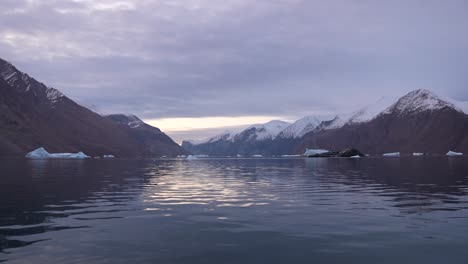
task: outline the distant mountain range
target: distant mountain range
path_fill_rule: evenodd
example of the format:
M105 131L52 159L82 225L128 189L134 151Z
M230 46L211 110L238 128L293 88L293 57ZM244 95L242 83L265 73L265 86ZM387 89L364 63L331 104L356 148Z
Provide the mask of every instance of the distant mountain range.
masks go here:
M438 154L445 153L449 150L463 151L468 152L468 119L466 103L440 97L427 90L415 90L400 98L383 98L350 114L343 114L332 116L309 116L302 118L291 124L281 121L272 121L262 125L254 125L238 133L227 132L201 141L184 141L182 145L185 149L196 154L204 154L212 156L231 156L240 155L244 156L259 155L265 156L303 153L306 148L319 148L333 150L341 150L347 148L357 148L366 153L375 154L390 152L400 152L405 153L420 152Z
M82 151L91 156L113 155L117 157L136 157L173 156L188 153L157 128L148 125L134 116L118 115L102 116L74 102L59 91L33 79L27 74L20 71L7 61L0 59L0 156L23 156L28 152L40 147L44 147L50 152L75 152Z

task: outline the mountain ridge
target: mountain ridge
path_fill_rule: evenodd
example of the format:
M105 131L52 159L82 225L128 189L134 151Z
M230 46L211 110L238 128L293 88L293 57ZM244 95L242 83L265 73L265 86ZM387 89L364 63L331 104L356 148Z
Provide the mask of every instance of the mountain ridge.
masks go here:
M109 154L122 157L139 157L159 155L136 139L133 131L124 128L114 121L98 114L78 104L54 88L49 87L19 70L7 61L0 59L0 110L0 156L23 156L28 152L40 147L44 147L51 152L77 152L82 151L89 155L98 156ZM168 138L161 137L157 140L161 140L160 146L168 149L161 152L166 155L176 155L188 152Z
M379 123L379 129L375 128L376 132L385 135L392 132L384 129L392 129L392 127L399 127L398 123L406 123L407 115L419 115L418 126L429 127L431 122L454 128L454 132L445 131L447 133L462 133L458 136L458 143L446 142L446 148L456 148L461 145L464 138L468 138L468 134L463 127L456 126L451 122L461 122L468 117L464 111L454 103L454 100L445 99L426 89L419 89L410 92L399 98L384 97L350 114L344 114L336 115L328 120L321 120L319 125L316 118L309 116L299 119L269 141L273 145L265 148L276 151L271 152L252 147L248 153L266 152L271 155L294 154L299 154L304 150L311 147L336 149L360 146L365 150L372 153L383 152L387 148L370 147L357 141L354 137L369 137L369 135L359 133L359 129L364 129L370 123ZM184 141L182 146L187 149L198 154L210 154L205 151L213 151L213 147L207 147L214 141L206 140L199 145ZM301 128L309 127L307 132L298 137L290 131L297 132L297 123L305 123L309 124L301 124ZM441 147L423 148L430 152L436 152L449 151ZM394 141L396 145L403 145L404 137ZM228 145L232 148L238 148L234 141L224 145ZM427 136L430 132L426 131L423 138L431 139L436 137ZM335 131L348 131L351 135L338 133ZM435 125L431 130L436 131L443 131ZM451 114L436 115L442 111L450 112ZM404 135L409 139L413 136L409 132ZM443 132L433 132L443 138ZM417 132L418 127L407 125ZM409 151L410 147L401 147L405 151ZM442 119L453 120L447 123ZM417 144L419 149L423 143ZM330 141L341 142L334 144ZM374 141L373 145L380 144ZM231 150L231 156L235 150ZM216 154L222 154L216 150ZM436 113L431 115L425 113ZM222 141L222 137L217 138ZM343 138L334 138L339 136ZM343 141L344 137L348 139ZM412 139L417 142L416 138Z

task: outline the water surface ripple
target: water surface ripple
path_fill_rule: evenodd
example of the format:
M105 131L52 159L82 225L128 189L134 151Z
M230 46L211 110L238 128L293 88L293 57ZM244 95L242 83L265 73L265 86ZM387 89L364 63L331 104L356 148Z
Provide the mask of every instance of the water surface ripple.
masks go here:
M419 157L414 158L314 159L211 159L189 160L70 160L34 161L11 159L0 160L0 261L11 263L313 263L465 263L468 256L468 158Z

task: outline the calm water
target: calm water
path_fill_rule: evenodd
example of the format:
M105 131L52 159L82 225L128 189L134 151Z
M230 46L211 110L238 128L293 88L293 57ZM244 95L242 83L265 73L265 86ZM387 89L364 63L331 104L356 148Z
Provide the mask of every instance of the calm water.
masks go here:
M186 160L112 160L53 161L0 160L0 260L15 263L278 263L468 263L468 158L438 158L338 159L250 159Z

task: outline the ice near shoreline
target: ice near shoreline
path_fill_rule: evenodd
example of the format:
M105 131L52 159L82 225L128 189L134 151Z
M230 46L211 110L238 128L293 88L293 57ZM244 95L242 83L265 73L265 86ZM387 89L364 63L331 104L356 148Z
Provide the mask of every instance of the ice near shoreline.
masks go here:
M82 152L72 153L50 153L46 151L43 147L41 147L27 154L25 157L29 159L82 159L91 158Z
M386 153L382 155L385 157L398 157L400 156L400 152L394 152L392 153Z

